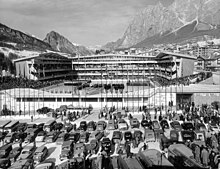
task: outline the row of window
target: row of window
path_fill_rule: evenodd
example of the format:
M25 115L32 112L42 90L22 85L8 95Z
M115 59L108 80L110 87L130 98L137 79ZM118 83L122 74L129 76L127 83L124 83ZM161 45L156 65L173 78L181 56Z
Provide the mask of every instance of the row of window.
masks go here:
M80 98L82 99L76 98L17 98L16 101L19 102L79 102L81 99L81 102L98 102L98 100L102 102L104 102L104 98ZM141 97L137 97L127 98L125 96L124 101L141 101L142 99ZM122 102L122 97L118 97L116 98L107 98L107 102L118 102L116 101ZM147 98L147 97L143 99L145 100L149 99Z

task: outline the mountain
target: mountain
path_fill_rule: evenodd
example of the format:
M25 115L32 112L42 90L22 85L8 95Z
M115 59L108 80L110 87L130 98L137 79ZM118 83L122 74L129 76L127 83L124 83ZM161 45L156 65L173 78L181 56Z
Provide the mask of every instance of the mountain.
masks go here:
M51 32L47 34L44 40L44 42L45 42L51 45L53 49L64 53L74 54L85 55L89 55L93 54L93 52L85 47L86 46L77 45L72 43L66 38L58 33L54 31L51 31Z
M40 51L53 50L49 44L32 36L29 35L22 32L21 31L10 28L7 26L0 23L0 46L5 47L11 48L19 50L29 50Z
M115 49L119 48L138 47L147 47L151 46L155 44L170 43L177 43L182 41L188 39L200 36L208 35L220 37L220 0L185 0L187 1L179 0L174 0L173 3L168 6L163 6L160 2L155 5L151 5L147 6L144 10L137 14L129 25L124 34L120 39L115 42L108 43L102 48Z

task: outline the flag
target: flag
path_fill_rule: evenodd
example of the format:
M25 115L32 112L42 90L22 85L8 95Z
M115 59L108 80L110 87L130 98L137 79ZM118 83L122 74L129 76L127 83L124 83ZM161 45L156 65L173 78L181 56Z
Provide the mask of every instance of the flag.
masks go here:
M43 77L45 77L45 68L43 64Z
M106 64L106 70L105 68L106 74L106 80L109 76L109 74L108 69Z

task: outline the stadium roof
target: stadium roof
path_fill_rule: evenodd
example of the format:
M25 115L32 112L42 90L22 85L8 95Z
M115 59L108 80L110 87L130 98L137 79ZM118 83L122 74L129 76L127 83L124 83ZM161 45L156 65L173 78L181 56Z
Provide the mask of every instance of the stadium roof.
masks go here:
M112 56L121 56L134 57L138 57L136 58L140 57L144 58L143 57L145 58L147 57L151 58L155 58L155 56L151 55L153 56L148 56L136 54L120 54L110 53L108 54L102 54L92 55L84 56L68 57L71 59L83 59L81 58L86 59L87 59L95 57L100 57L107 56L105 57Z
M68 59L68 55L62 54L63 53L53 52L48 52L50 53L46 52L48 53L40 53L32 56L19 58L18 59L14 59L13 62L13 63L16 62L28 60L43 56L51 56L60 57Z
M197 58L196 57L184 54L178 53L169 52L165 51L162 51L158 54L157 54L156 58L159 59L166 58L164 57L168 58L166 57L171 57L175 56L179 58L182 58L196 60Z

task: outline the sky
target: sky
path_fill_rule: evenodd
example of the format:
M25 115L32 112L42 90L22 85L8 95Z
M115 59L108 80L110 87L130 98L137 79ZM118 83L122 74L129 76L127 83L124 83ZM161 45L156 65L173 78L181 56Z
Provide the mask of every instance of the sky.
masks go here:
M35 36L43 40L48 32L52 31L56 31L74 43L81 44L87 46L103 45L108 42L115 41L119 38L122 37L126 29L133 18L136 14L147 6L157 3L159 1L166 5L173 0L0 0L0 22L10 27Z

